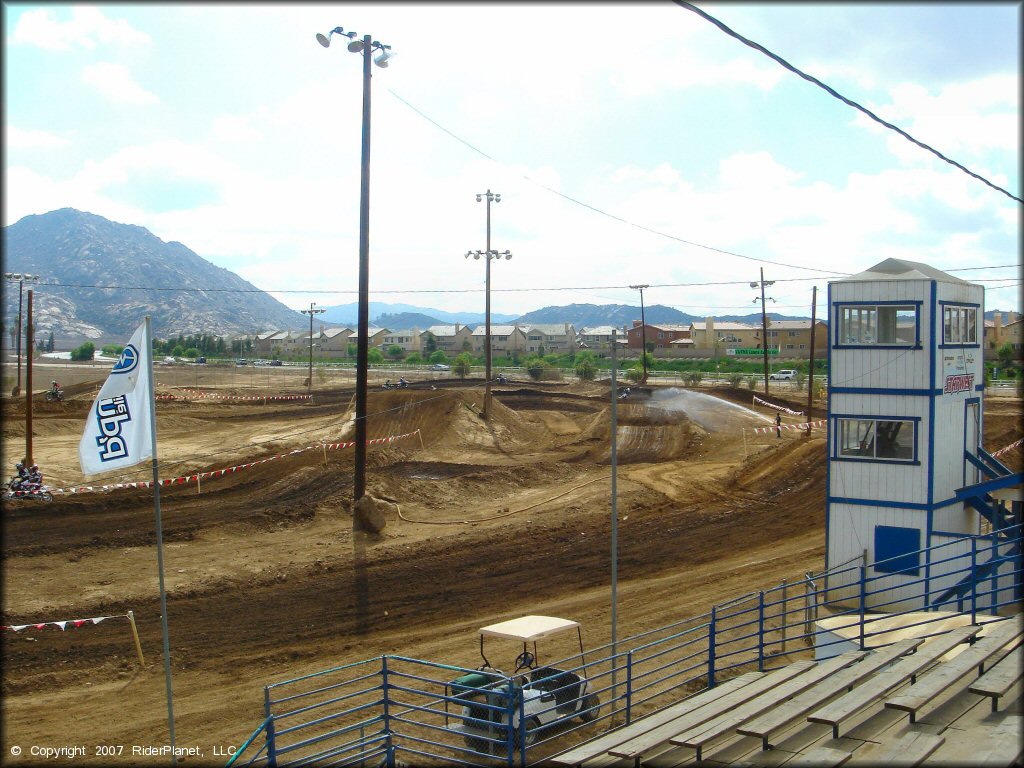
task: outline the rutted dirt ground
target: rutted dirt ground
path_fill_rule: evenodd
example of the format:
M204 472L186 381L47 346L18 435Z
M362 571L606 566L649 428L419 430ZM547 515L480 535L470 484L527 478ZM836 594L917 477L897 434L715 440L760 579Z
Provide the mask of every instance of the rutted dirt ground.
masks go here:
M491 419L481 419L481 385L440 380L401 391L370 391L368 435L419 434L368 452L368 491L400 505L380 537L351 530L352 452L311 450L205 483L163 488L161 494L177 743L204 749L202 764L224 764L212 748L239 744L261 722L263 685L386 652L476 667L476 627L524 613L563 615L582 621L589 646L609 642L610 426L606 386L512 384L496 389ZM715 390L718 396L672 389L624 401L618 409L619 638L707 611L713 604L821 568L824 549L824 432L754 435L775 412L750 406L749 390ZM3 510L3 625L135 613L147 662L140 671L125 620L74 629L3 631L3 756L13 765L11 744L25 749L18 764L29 764L28 746L86 745L88 763L94 745L160 745L167 741L152 491L120 490L58 497L52 504L10 503ZM352 389L319 382L312 402L160 402L157 407L161 477L220 468L351 435ZM53 488L82 485L76 447L98 380L69 386L66 403L34 405L33 452ZM1020 400L999 398L986 402L986 446L993 451L1022 436ZM24 446L24 405L4 401L4 469L8 472ZM98 478L96 484L150 479L148 462L125 476ZM1002 458L1017 469L1023 461L1019 447ZM164 762L166 758L120 758L118 764ZM226 380L220 392L252 394ZM204 373L207 392L216 386L213 373ZM797 411L806 404L777 398Z

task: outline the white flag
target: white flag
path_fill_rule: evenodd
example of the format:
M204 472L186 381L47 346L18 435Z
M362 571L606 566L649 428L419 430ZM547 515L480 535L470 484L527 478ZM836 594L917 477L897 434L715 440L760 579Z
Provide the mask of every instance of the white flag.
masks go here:
M132 466L152 456L151 410L152 404L150 381L152 346L145 321L135 332L116 363L92 406L79 447L80 464L84 474L89 475Z

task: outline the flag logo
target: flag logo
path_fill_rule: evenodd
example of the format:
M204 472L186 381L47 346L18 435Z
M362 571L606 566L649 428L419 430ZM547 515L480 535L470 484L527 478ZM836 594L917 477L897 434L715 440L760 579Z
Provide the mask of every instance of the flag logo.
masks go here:
M129 344L123 350L118 360L115 364L111 372L113 374L118 374L129 373L137 367L139 363L139 356L137 351L133 345Z
M79 445L79 458L83 473L87 475L130 467L154 455L154 436L151 427L152 418L151 343L147 324L143 323L136 331L125 347L95 399Z

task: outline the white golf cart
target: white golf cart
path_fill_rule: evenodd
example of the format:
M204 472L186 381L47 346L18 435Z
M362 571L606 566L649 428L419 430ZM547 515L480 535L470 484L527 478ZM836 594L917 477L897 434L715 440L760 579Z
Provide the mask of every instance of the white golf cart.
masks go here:
M579 716L584 723L596 720L600 711L600 700L588 680L572 671L537 665L537 641L575 628L579 641L581 663L585 664L581 629L578 622L554 617L530 615L484 627L479 630L481 655L484 663L477 672L466 674L450 682L450 695L463 702L460 721L449 728L462 733L467 746L478 752L502 751L496 742L507 742L509 734L509 679L511 683L511 723L513 747L518 750L523 744L528 746L537 741L539 730L544 738L552 732L547 726ZM487 637L514 640L522 643L522 651L515 660L515 668L510 677L491 666L483 648ZM520 729L521 719L526 728Z

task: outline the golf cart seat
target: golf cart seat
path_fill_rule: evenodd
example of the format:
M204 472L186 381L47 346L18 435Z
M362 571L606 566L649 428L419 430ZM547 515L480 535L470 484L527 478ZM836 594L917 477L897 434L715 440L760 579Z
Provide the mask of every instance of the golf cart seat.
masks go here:
M543 690L554 694L557 706L561 708L567 705L571 705L578 699L581 681L580 677L572 672L568 672L552 667L540 667L531 672L531 682L543 681L539 687Z

